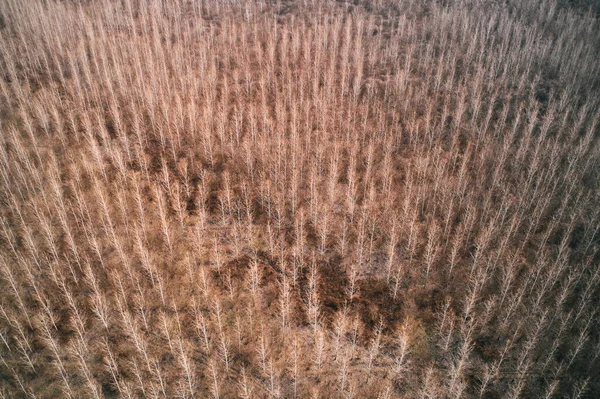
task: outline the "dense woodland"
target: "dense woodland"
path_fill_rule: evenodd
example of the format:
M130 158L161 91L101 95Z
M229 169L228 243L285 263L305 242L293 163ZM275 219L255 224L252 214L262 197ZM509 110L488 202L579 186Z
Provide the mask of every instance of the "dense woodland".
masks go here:
M0 5L0 394L1 398L596 398L600 395L600 25L597 10L554 0L261 1L157 0L1 0Z

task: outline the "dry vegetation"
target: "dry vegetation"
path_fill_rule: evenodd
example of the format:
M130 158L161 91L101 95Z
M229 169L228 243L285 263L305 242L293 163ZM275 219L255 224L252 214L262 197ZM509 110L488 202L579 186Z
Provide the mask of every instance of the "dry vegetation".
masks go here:
M92 1L0 0L0 395L5 398L534 398L597 398L600 393L600 188L600 25L596 16L551 0L457 1L293 2L117 0Z

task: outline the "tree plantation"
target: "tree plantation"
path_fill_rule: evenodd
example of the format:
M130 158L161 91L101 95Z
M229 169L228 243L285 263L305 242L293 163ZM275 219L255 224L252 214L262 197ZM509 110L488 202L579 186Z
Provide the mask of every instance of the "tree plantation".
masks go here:
M599 398L600 386L600 7L559 0L296 0L0 0L0 398L184 398L474 398Z

